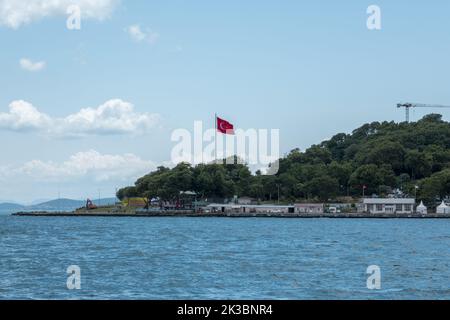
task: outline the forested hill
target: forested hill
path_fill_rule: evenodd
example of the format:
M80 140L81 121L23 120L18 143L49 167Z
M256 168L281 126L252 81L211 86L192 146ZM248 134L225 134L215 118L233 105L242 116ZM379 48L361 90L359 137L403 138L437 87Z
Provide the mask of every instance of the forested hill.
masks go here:
M204 197L218 197L247 196L263 200L276 199L280 187L281 198L286 201L302 200L315 201L335 200L348 195L356 197L361 196L363 187L366 186L365 195L375 194L383 196L398 188L407 194L414 195L417 184L417 197L429 204L434 204L437 200L450 195L450 123L443 121L441 115L431 114L414 123L375 122L361 126L350 134L339 133L329 140L313 146L303 152L296 149L280 160L280 170L276 176L264 176L257 172L254 176L245 165L228 165L204 164L192 167L188 164L180 164L172 169L160 167L155 171L139 179L134 186L119 190L118 198L137 196L156 197L169 200L176 198L181 190L194 190Z

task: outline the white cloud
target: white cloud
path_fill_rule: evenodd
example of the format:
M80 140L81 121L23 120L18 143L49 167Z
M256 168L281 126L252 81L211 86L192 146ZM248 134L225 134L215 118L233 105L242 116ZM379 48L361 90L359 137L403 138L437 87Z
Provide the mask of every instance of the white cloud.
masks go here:
M73 137L82 137L88 135L115 134L141 134L156 126L160 120L160 116L157 114L135 112L132 104L119 99L114 99L106 102L96 108L88 108L82 109L78 112L67 116L63 118L53 118L46 114L41 112L30 103L22 100L14 101L9 105L9 112L5 113L0 113L0 130L20 131L35 131L54 136Z
M18 201L30 202L38 198L55 199L58 195L55 191L60 190L60 195L65 198L81 199L96 197L101 189L102 197L113 197L116 188L131 185L140 177L156 169L156 164L131 153L115 154L104 154L92 149L87 151L79 152L59 161L35 160L0 166L0 193L4 199L14 199Z
M119 4L119 0L0 0L0 25L4 25L10 28L16 29L22 26L47 17L62 15L67 15L67 10L70 5L78 5L81 10L81 18L102 20L110 16L115 7Z
M28 59L24 58L19 61L21 68L27 71L34 72L40 71L44 69L46 65L46 64L44 61L34 62Z
M129 35L133 40L137 42L141 42L145 41L150 43L151 44L155 44L159 38L160 37L159 33L155 32L150 29L146 29L144 32L139 25L132 25L128 27L127 26L126 30Z
M36 179L59 181L68 179L87 178L97 181L127 181L138 177L157 168L153 162L144 160L133 154L114 155L102 154L94 150L77 153L71 156L68 160L61 163L49 162L38 160L32 160L13 170L13 173L27 176Z
M50 128L52 124L52 119L48 116L44 114L39 112L34 106L27 102L20 100L18 101L13 101L9 106L9 113L0 113L0 129L8 129L14 131L22 131L33 130L43 128Z
M110 182L131 181L155 169L156 165L152 161L144 160L134 154L128 153L120 155L115 155L103 154L93 150L83 152L79 152L69 157L69 159L59 163L50 161L34 160L29 161L20 165L12 166L0 166L0 180L21 179L33 179L29 182L37 181L58 182L80 180L86 180L98 182Z

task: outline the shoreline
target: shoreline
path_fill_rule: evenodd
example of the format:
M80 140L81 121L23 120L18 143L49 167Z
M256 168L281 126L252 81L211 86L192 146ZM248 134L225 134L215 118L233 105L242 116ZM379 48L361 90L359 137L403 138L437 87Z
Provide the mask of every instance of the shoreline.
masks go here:
M95 213L83 212L20 212L11 214L11 216L30 217L108 217L112 218L127 217L173 217L219 218L278 218L301 219L321 218L340 219L450 219L450 214L438 214L434 213L430 214L381 214L359 213L343 213L335 214L323 213L319 214L283 213L273 213L269 212L263 213L203 213L167 211L163 212L152 212L130 213L120 213L98 212Z

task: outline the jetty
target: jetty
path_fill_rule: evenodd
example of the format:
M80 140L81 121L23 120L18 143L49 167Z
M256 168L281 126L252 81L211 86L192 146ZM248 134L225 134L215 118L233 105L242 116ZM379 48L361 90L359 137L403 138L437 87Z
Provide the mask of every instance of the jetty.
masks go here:
M150 207L149 202L142 202L146 207L139 207L140 202L131 202L127 205L121 204L106 206L97 206L88 200L86 206L72 211L26 211L14 213L13 216L32 217L177 217L218 218L302 218L307 219L316 218L350 219L450 219L450 213L444 202L433 212L429 212L422 202L419 206L415 207L415 199L409 198L394 199L368 198L357 204L333 204L301 203L285 205L265 204L213 203L200 205L197 201L187 207L172 207L168 205L159 207ZM136 204L134 207L130 203Z
M99 211L93 212L20 212L12 214L13 216L30 217L77 217L81 218L88 217L109 217L113 218L128 217L185 217L208 218L294 218L315 219L320 218L343 219L431 219L450 219L450 214L441 214L435 213L425 214L411 213L413 214L371 213L285 213L281 212L277 213L273 212L244 213L240 212L227 212L223 213L219 212L197 213L193 211L174 211L163 211L133 212L103 212Z

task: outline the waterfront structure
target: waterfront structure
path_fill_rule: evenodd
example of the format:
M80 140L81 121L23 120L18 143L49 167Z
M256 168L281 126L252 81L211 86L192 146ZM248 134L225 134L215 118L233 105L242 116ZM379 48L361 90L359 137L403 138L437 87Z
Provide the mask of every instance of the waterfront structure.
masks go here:
M417 205L416 212L419 214L427 214L428 212L427 213L427 208L423 203L423 202L422 200L418 207Z
M143 208L148 207L148 199L144 198L134 197L130 197L132 198L127 198L122 201L122 205L125 207L130 208Z
M294 212L297 213L304 213L319 214L324 212L324 204L301 203L300 203L294 205Z
M260 205L242 204L211 204L206 207L206 212L219 213L279 213L288 214L290 213L295 214L299 213L314 214L324 214L324 204L315 204L311 203L309 204L281 205L264 204Z
M450 207L446 205L444 201L442 201L442 202L437 208L436 213L441 214L450 214Z
M375 214L395 214L393 213L402 214L410 214L414 213L415 199L411 198L363 198L363 204L364 212Z
M233 204L211 204L206 207L206 212L217 213L294 213L295 211L293 205L288 205L284 206L280 205L255 205Z

